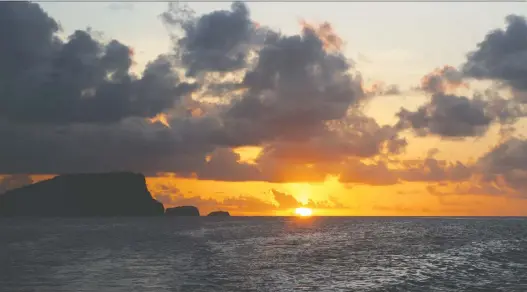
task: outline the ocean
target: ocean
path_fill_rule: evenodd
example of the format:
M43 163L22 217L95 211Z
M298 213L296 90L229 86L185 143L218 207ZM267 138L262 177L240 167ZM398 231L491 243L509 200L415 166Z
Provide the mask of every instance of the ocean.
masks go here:
M527 291L527 219L517 218L379 218L325 217L300 218L290 217L254 217L206 218L159 217L153 218L0 219L0 291L37 291L41 292L74 291L358 291Z

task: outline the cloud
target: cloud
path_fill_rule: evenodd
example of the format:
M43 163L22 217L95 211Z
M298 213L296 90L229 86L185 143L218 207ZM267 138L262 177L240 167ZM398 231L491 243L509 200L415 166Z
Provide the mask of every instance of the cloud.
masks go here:
M525 193L527 185L527 141L523 139L512 138L499 145L480 158L477 162L478 170L482 175L482 180L484 181L501 182L512 188Z
M178 53L161 55L148 64L139 77L132 74L133 50L117 40L100 41L90 31L76 30L66 41L58 38L59 27L56 21L47 15L37 3L2 2L2 24L13 29L0 31L0 60L5 66L0 67L0 135L5 142L0 145L1 173L58 173L130 170L148 173L173 172L183 176L196 175L203 179L244 180L283 180L283 176L271 172L277 169L293 169L279 165L281 160L262 158L258 167L242 164L228 148L240 146L264 146L270 149L283 147L279 143L304 144L309 141L312 149L331 151L348 138L369 137L374 141L355 139L341 155L376 155L376 150L367 150L365 146L374 145L377 150L395 136L389 129L380 127L372 119L347 132L330 123L344 119L350 122L368 119L350 110L363 98L360 85L350 72L352 66L339 51L326 51L327 42L337 40L328 23L318 29L306 28L298 35L287 36L255 25L246 6L241 3L233 4L230 11L216 11L197 17L182 8L173 9L164 14L165 23L178 25L182 30L181 38L174 39ZM200 100L201 88L223 88L225 99L222 103L210 103ZM230 74L241 70L239 80L225 81L210 74L221 72ZM200 75L191 81L178 73L182 68L190 75ZM325 138L327 146L316 146ZM246 58L251 51L255 58Z
M229 72L247 67L249 54L252 48L256 30L256 25L251 21L249 11L245 4L240 2L233 2L230 11L222 10L216 11L196 17L189 11L185 11L183 6L170 6L169 10L162 15L164 22L170 26L181 29L185 34L175 43L175 49L181 60L182 65L186 68L186 76L195 76L200 73L207 72Z
M443 162L439 165L437 162L427 163L429 170L422 171L420 166L413 167L417 173L413 173L413 177L419 180L423 180L423 175L430 176L424 179L430 182L434 182L434 178L438 178L435 184L430 184L427 188L430 193L436 195L456 195L461 194L495 196L508 196L525 198L527 195L527 140L516 138L510 138L492 149L478 159L473 163L469 165L465 165L460 163L449 163Z
M391 185L403 182L424 182L428 183L441 182L458 182L465 181L471 178L474 170L472 165L466 165L460 162L450 162L429 157L425 159L403 160L393 159L389 161L380 160L376 161L363 162L359 160L351 160L344 164L342 172L340 174L340 182L345 183L373 185L376 186Z
M295 209L302 206L317 209L317 208L322 209L340 208L344 208L344 206L334 198L330 198L329 200L323 201L314 201L310 199L305 203L300 202L297 200L290 194L276 190L277 189L272 189L271 192L280 209Z
M328 22L319 26L306 24L298 34L286 35L256 24L244 3L234 3L230 9L197 15L183 7L173 7L163 15L164 22L173 30L174 50L156 57L139 75L133 74L133 49L117 40L102 41L88 30L78 30L65 40L58 38L59 24L42 10L38 4L21 2L0 2L0 24L13 29L0 31L0 83L0 174L95 172L123 170L143 172L149 175L168 173L205 180L240 181L303 182L324 181L328 175L339 175L342 182L353 184L388 185L400 182L458 182L471 180L475 172L473 165L436 160L433 155L415 162L396 160L395 156L404 152L408 142L401 135L402 130L411 129L422 135L449 137L481 136L494 123L509 125L525 114L522 108L493 92L489 91L469 97L452 92L464 84L459 72L452 67L443 67L424 77L420 88L430 96L430 100L415 111L400 110L398 125L381 125L362 111L363 105L375 95L400 93L399 87L376 82L373 87L364 86L361 75L341 50L343 43ZM236 204L250 210L273 210L274 204L245 197L233 197L222 201L198 201L208 207L235 210ZM489 179L502 176L509 185L519 186L518 171L499 171L489 165L500 164L497 154L490 155L479 163ZM242 146L262 147L260 155L251 163L243 162L233 148ZM187 198L170 193L161 198L172 204L184 203ZM283 206L294 203L289 194L279 195ZM320 202L308 202L308 206L325 206Z
M451 92L460 87L469 87L463 80L463 74L455 68L447 65L441 68L437 68L432 72L424 76L421 81L421 85L420 89L426 92L434 94L437 93L444 93Z
M0 123L0 135L3 141L0 145L0 173L15 173L56 174L82 172L97 172L127 170L147 173L166 172L177 172L183 175L189 175L198 167L205 162L206 154L214 150L214 145L202 142L203 138L196 129L205 129L204 123L186 123L182 121L172 124L172 129L168 129L162 126L150 125L142 120L130 120L125 123L114 125L96 125L84 124L55 127L47 125L14 125L10 123Z
M503 29L496 29L488 33L484 39L477 45L477 49L467 54L466 60L459 70L451 66L445 66L437 69L422 78L420 89L431 94L431 101L413 111L402 109L398 114L399 124L403 129L412 128L418 136L435 135L448 138L456 138L474 136L480 136L486 133L491 123L500 123L502 139L508 137L515 131L513 125L518 119L526 116L525 101L525 93L527 87L527 24L524 16L510 15L506 17L507 27ZM497 81L501 85L508 85L512 90L513 98L504 98L496 91L490 88L482 92L477 92L472 97L457 95L456 90L462 87L468 88L467 82L472 79Z
M323 42L324 48L325 50L330 51L332 50L339 51L341 50L344 43L343 41L333 29L331 24L328 22L324 22L319 25L313 25L308 23L304 20L301 20L300 23L303 29L311 31L316 34L319 39Z
M507 27L504 29L497 29L488 33L483 41L478 44L476 50L468 54L466 62L462 67L462 71L466 76L478 79L488 79L502 82L512 87L517 90L523 91L527 90L527 24L524 17L516 15L510 15L506 17Z
M370 164L366 164L358 160L353 160L348 162L340 175L339 181L343 183L347 183L362 184L382 186L383 185L391 185L399 183L400 179L396 171L389 169L383 161Z
M240 161L240 155L227 148L217 148L208 156L208 160L204 165L202 169L197 172L197 178L202 179L228 181L258 181L263 180L260 170L254 165L245 163Z
M363 81L361 81L361 85L363 93L368 97L370 98L378 96L397 95L401 94L402 92L397 84L390 84L388 85L381 81L375 81L371 84L367 85L365 85Z
M240 99L236 100L224 115L225 123L238 135L244 138L246 144L258 144L265 140L272 140L276 139L292 141L300 141L326 131L326 122L344 118L351 106L361 99L360 84L349 74L350 66L342 54L338 53L329 53L325 51L323 42L310 29L304 29L301 35L285 36L275 33L268 37L265 46L259 51L257 61L253 69L248 71L245 75L242 83L246 90Z
M402 181L417 182L438 182L443 181L456 182L468 180L473 175L473 170L471 165L466 165L458 161L452 162L431 158L427 158L423 160L413 160L400 161L403 167L397 171Z
M280 192L274 189L273 188L272 193L276 202L278 202L279 207L285 209L297 208L298 207L302 205L291 195L286 193L284 193Z
M461 137L480 136L486 133L493 119L487 111L489 104L487 101L477 97L470 99L464 96L451 95L440 93L434 93L429 102L419 107L416 111L412 111L402 108L397 114L399 121L399 126L404 129L408 128L413 129L418 136L437 135L443 137Z
M195 195L193 196L185 195L169 180L162 180L161 183L149 182L149 188L154 198L163 203L167 207L171 207L187 205L197 206L202 214L207 214L212 211L223 210L228 211L233 215L243 215L252 214L256 215L265 214L278 210L278 207L272 203L253 196L244 195L236 196L230 196L222 199L210 198L205 198Z
M515 88L513 99L504 98L492 87L482 92L476 91L471 97L460 95L456 92L461 88L469 89L468 81L470 77L478 79L489 79L505 81L505 75L510 77L514 70L521 68L522 59L516 53L521 54L521 49L527 51L527 42L523 41L527 35L527 27L523 18L511 15L507 19L509 26L506 31L496 30L488 34L484 41L478 44L478 50L468 54L466 63L462 65L460 70L448 65L436 69L432 72L423 76L419 89L430 95L430 100L413 112L404 108L397 113L399 129L413 129L418 136L436 135L445 138L459 138L481 136L486 134L491 124L496 123L500 124L503 137L507 136L514 131L513 125L518 119L526 116L525 108L522 104L524 96L516 90L521 90L518 86L506 81Z
M150 117L174 105L182 96L195 90L195 85L180 81L167 56L161 56L147 65L140 78L131 74L132 56L130 48L116 40L112 40L106 43L99 41L88 31L76 30L65 42L58 38L59 27L56 21L49 17L36 3L18 2L2 2L0 16L2 27L7 27L0 34L0 77L0 116L14 122L63 124L80 123L113 123L128 117Z

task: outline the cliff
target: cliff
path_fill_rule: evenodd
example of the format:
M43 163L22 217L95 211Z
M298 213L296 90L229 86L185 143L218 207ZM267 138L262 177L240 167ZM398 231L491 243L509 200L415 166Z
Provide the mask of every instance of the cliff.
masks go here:
M211 216L226 217L230 216L230 213L226 211L212 211L214 212L210 212L207 216Z
M62 217L85 216L139 216L162 215L164 211L163 204L153 199L147 188L144 175L140 174L123 172L124 173L76 174L61 175L54 178L9 191L0 196L0 216L41 216Z
M200 216L200 214L198 208L194 206L177 206L179 207L167 208L165 214L169 216Z

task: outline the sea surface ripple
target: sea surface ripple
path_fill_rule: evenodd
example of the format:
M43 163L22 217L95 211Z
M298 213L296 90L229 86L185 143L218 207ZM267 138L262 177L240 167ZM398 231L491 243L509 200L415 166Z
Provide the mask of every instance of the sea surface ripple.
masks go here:
M21 291L57 292L62 291L280 291L446 291L527 291L527 219L515 218L322 218L237 217L223 218L164 218L0 219L0 291L14 292Z

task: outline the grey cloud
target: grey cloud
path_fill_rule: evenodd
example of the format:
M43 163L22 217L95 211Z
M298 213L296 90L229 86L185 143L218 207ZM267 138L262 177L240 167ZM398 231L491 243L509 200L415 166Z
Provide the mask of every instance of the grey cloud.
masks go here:
M464 195L468 194L473 195L485 195L483 196L493 195L497 196L504 195L516 195L503 187L493 182L475 181L471 182L461 183L456 182L454 185L448 184L434 184L428 185L426 189L430 194L438 196L441 198L447 195Z
M234 101L231 107L224 115L225 123L235 132L250 144L257 144L262 141L278 139L293 141L301 141L325 132L327 127L326 122L343 118L347 115L348 109L359 101L362 96L360 85L348 71L351 67L340 53L329 53L325 51L323 43L312 31L305 29L302 35L288 36L282 36L276 33L273 38L268 38L266 46L259 52L258 61L254 68L246 74L242 84L248 89L240 99Z
M460 162L449 162L432 158L427 158L423 160L419 159L415 160L396 160L390 162L399 167L389 167L385 161L376 161L368 163L364 163L358 160L351 160L343 165L343 169L340 175L340 181L344 183L363 184L380 186L385 185L392 185L401 182L458 182L465 181L471 178L473 171L472 165L466 165Z
M231 11L218 11L202 16L176 19L183 28L183 36L176 45L181 48L182 55L161 55L147 65L139 78L131 73L133 62L131 48L116 40L101 42L88 31L77 31L64 41L57 38L58 26L38 5L24 2L0 2L0 24L11 29L0 30L0 70L0 162L0 173L60 173L128 170L153 174L159 172L172 172L182 176L196 176L201 179L286 181L321 181L329 173L338 173L337 165L348 157L369 157L381 154L396 154L403 151L406 141L398 136L398 128L382 126L361 112L359 105L366 97L349 61L338 51L328 52L314 30L306 27L300 35L286 36L254 25L245 6L240 3L233 4ZM212 83L211 90L220 90L234 100L218 105L207 105L198 101L187 101L188 95L204 83ZM178 69L185 69L192 74L241 70L241 81L217 82L196 76L196 85L180 80ZM255 165L240 162L238 155L226 148L248 145L262 146L266 149ZM143 119L161 113L169 114L170 130L158 124L149 125ZM191 117L189 108L203 109L206 113L199 117ZM253 51L256 57L255 63L246 58ZM173 68L179 60L183 68Z
M486 195L502 195L520 197L527 197L527 141L524 139L512 138L495 147L477 160L473 165L467 166L460 166L457 164L450 164L450 173L456 174L459 179L455 185L439 183L428 187L428 191L432 194L440 195L459 194ZM435 172L438 177L444 177L444 171L440 170L436 170Z
M456 138L480 136L486 133L490 125L495 119L499 119L498 115L503 114L503 118L510 113L504 111L506 105L498 105L496 98L491 103L487 96L488 92L484 94L477 93L471 98L451 93L461 86L465 86L463 74L455 68L451 66L443 66L424 76L421 81L420 89L431 95L429 101L414 111L403 108L396 114L399 120L397 126L400 130L407 129L413 129L415 134L419 136L437 135L441 137L450 138Z
M478 170L482 175L484 181L503 181L509 186L526 194L527 183L527 141L517 138L513 138L508 140L491 150L477 161Z
M88 31L76 30L65 43L57 37L58 25L36 3L18 2L2 2L0 12L0 25L5 28L0 33L0 115L12 121L31 123L53 123L57 124L78 123L107 123L116 122L131 116L150 117L172 106L182 96L194 90L195 86L180 81L166 57L162 56L147 66L141 78L137 78L130 73L132 63L131 49L115 40L105 44L95 39Z
M28 173L57 174L77 172L100 172L125 170L149 173L164 172L177 172L183 175L189 175L205 163L206 154L213 150L215 146L203 142L203 138L194 130L205 126L195 125L182 121L174 124L172 129L148 125L143 121L132 120L125 123L104 126L96 125L73 125L58 127L44 125L20 126L9 124L0 124L0 135L3 141L0 145L0 173Z
M426 92L434 94L439 93L447 93L447 91L452 90L464 85L463 80L463 74L455 68L451 66L443 66L442 68L438 68L432 72L424 76L421 81L421 85L420 89Z
M266 154L272 154L276 158L292 160L303 163L338 162L345 160L348 157L371 157L380 154L397 154L401 153L406 145L406 139L399 137L396 129L390 126L381 126L372 118L368 117L356 112L350 112L347 116L339 120L328 123L326 128L317 135L305 139L304 143L281 141L273 143L266 148Z
M482 42L477 45L477 49L467 55L467 60L461 67L460 71L450 65L439 68L423 77L420 89L432 94L431 101L414 111L403 109L398 113L400 128L411 128L420 136L431 135L438 135L442 137L456 138L472 136L480 136L486 133L491 123L495 122L501 124L502 132L507 135L514 131L513 125L518 119L526 116L525 101L521 92L527 90L527 24L524 18L519 16L511 15L506 18L507 22L507 28L494 30L488 34ZM490 88L483 93L477 93L471 98L456 95L451 92L461 86L465 86L467 78L495 80L510 85L515 90L513 99L504 98Z
M455 182L464 181L468 179L472 176L473 172L472 166L468 166L458 161L456 162L450 162L439 160L432 158L425 158L427 159L416 161L403 161L404 168L397 171L401 180L408 181L433 182L446 181Z
M266 145L256 162L264 177L271 181L324 181L327 175L336 175L341 172L342 164L351 159L374 157L378 155L389 155L401 153L406 145L406 140L399 137L396 129L389 126L379 126L374 119L355 113L351 113L343 119L329 125L325 131L306 139L301 143L283 140L274 142Z
M194 76L202 72L229 72L235 70L246 68L248 64L248 56L249 52L252 48L252 43L256 28L250 18L249 10L244 3L238 2L234 2L231 6L231 11L219 10L197 17L193 17L181 9L177 6L170 6L170 9L162 15L165 23L179 27L183 30L184 36L178 39L175 48L183 66L187 67L186 76ZM186 14L189 17L181 17Z
M344 169L340 175L339 181L343 183L349 183L373 185L390 185L398 183L400 180L396 171L389 169L384 162L380 162L372 164L365 164L357 160L352 160L346 164Z
M493 117L496 121L503 125L512 125L520 118L527 116L527 110L523 104L518 103L516 99L508 99L503 97L497 92L491 89L486 89L483 93L477 92L475 96L481 99L486 99L488 103L487 108L488 115Z
M527 24L524 17L515 15L509 15L506 19L507 25L506 29L497 29L487 34L484 40L478 44L477 49L467 55L467 60L462 69L463 72L466 76L478 79L489 79L503 82L518 90L524 91L527 90Z
M227 181L259 181L263 179L260 171L255 165L240 162L240 155L229 149L221 148L217 148L210 156L208 161L204 164L202 169L197 171L197 176L199 179L203 179Z
M278 190L273 189L272 191L275 201L278 202L280 208L296 208L300 206L301 205L292 195L277 191Z
M440 93L436 93L431 98L430 102L420 107L415 111L410 111L403 108L396 114L399 119L398 127L404 128L411 128L418 136L435 135L451 138L473 136L480 136L486 133L494 118L487 112L488 102L477 97L470 99L464 96L451 95Z
M362 90L365 96L370 98L379 96L398 95L402 93L402 92L398 85L394 84L388 84L388 85L383 82L379 81L376 82L375 82L371 85L367 87L366 88L363 84L362 86ZM362 79L362 77L358 78ZM363 83L362 81L360 82Z

